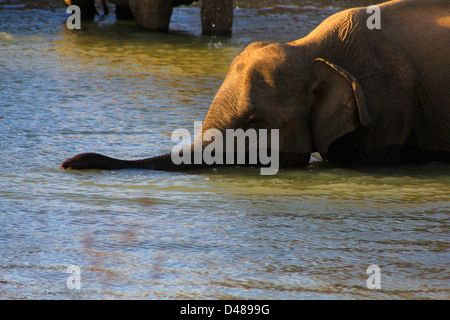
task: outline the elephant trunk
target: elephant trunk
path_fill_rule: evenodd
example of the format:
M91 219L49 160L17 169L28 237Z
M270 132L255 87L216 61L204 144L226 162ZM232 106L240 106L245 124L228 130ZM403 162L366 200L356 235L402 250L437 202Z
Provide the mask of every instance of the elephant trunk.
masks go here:
M175 148L173 152L157 156L143 159L133 160L125 160L117 159L94 153L85 153L79 154L63 162L61 167L65 169L72 169L76 170L89 169L111 170L128 169L143 169L163 171L184 171L209 167L220 167L238 165L248 165L262 167L270 166L261 170L262 174L273 174L278 171L279 157L277 149L266 150L265 155L265 163L261 162L260 154L257 155L253 153L254 157L251 156L251 152L243 150L240 151L236 149L230 152L223 150L211 152L205 152L206 144L201 145L198 141L181 150Z
M202 153L206 145L202 140L203 134L203 128L196 139L191 145L170 153L143 159L131 160L123 160L110 157L96 153L82 153L66 160L62 163L61 167L65 169L72 169L76 170L89 169L112 170L127 169L144 169L164 171L181 171L204 168L210 166L210 164L205 163L199 154ZM175 154L184 161L174 161L173 154Z
M235 102L232 95L223 90L214 100L203 124L195 128L196 136L195 140L187 146L176 146L171 153L144 159L134 160L119 160L95 153L83 153L67 160L60 166L65 169L91 169L114 170L131 168L170 171L181 171L211 167L217 167L237 165L248 165L262 167L270 165L269 170L261 174L272 174L278 170L279 159L278 154L278 132L275 138L269 137L267 132L261 136L254 130L248 132L238 128L243 126L242 120L236 113L224 111L236 109L229 107ZM187 133L188 141L192 141ZM266 148L269 143L271 148ZM186 129L181 132L186 133ZM183 142L187 141L183 137Z

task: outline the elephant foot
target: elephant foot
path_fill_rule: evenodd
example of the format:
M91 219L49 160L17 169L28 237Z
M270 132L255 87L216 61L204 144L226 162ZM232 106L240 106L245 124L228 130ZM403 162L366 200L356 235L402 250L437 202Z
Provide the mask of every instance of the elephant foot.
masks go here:
M135 19L138 28L150 31L168 32L169 28L170 20L172 12L172 0L129 0L129 5Z
M201 10L202 30L203 34L208 35L231 35L233 22L234 0L203 0Z

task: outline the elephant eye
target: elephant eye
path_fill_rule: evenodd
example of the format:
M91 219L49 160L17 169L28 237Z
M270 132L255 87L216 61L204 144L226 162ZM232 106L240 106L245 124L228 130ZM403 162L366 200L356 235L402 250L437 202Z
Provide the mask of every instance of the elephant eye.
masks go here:
M255 117L257 116L252 115L248 117L248 124L250 125L254 125L259 123L260 122L259 118Z

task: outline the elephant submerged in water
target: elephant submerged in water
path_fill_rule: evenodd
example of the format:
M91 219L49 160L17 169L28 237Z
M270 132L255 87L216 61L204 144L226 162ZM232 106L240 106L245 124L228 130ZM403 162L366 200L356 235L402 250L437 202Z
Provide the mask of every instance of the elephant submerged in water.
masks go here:
M251 44L233 60L226 77L211 105L197 140L182 151L183 156L194 158L195 142L204 151L214 139L203 139L202 135L213 129L224 134L227 129L279 129L278 146L271 152L279 152L280 167L300 167L308 165L312 152L318 152L329 161L344 165L361 164L373 165L436 161L450 163L450 55L450 8L447 0L398 0L380 4L381 29L368 29L367 24L368 14L366 8L354 8L332 15L307 36L294 42L284 44L259 42ZM140 168L158 170L183 170L206 167L215 164L187 162L175 164L171 153L141 160L118 160L94 153L83 153L65 161L61 166L66 169L107 169Z

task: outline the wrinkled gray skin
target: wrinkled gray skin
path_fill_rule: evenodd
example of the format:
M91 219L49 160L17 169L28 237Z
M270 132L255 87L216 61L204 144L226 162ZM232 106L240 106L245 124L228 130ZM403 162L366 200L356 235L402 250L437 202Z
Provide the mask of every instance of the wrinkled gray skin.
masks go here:
M280 130L280 166L300 167L308 164L311 153L317 151L330 161L342 164L393 164L411 162L440 161L450 163L450 54L450 7L447 0L401 0L381 4L381 30L369 30L365 24L369 16L365 8L350 9L336 14L327 19L305 38L286 44L253 43L232 61L229 71L208 112L202 130L217 128L223 132L228 128L275 128ZM103 169L142 168L158 170L183 170L202 167L207 165L173 165L170 154L134 161L117 160L93 153L76 155L62 164L62 168L81 169Z

